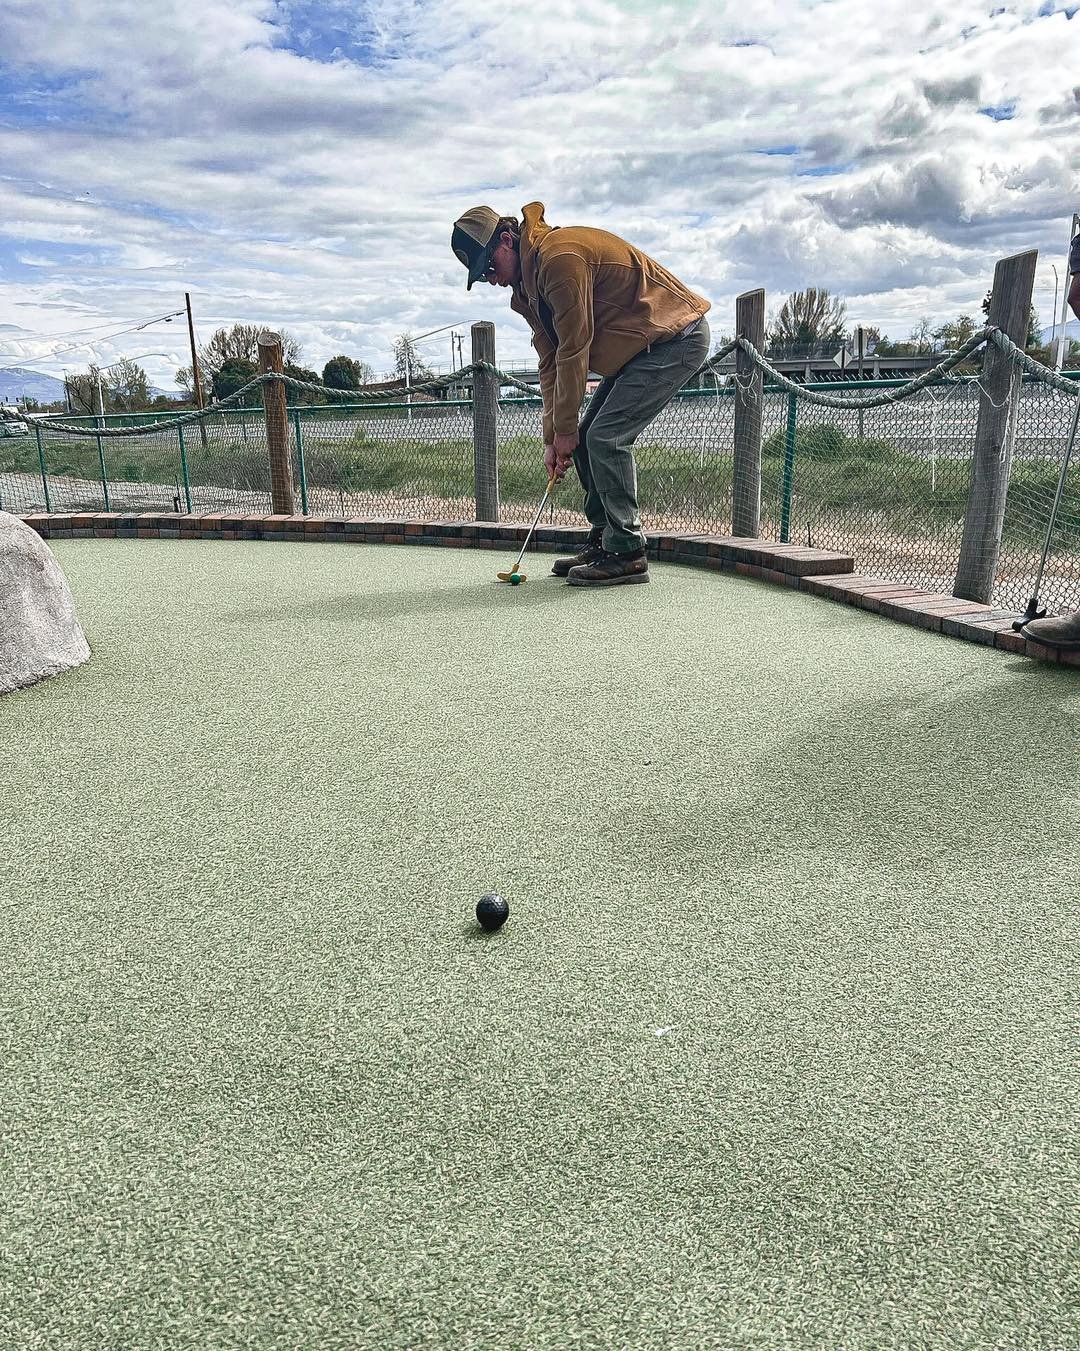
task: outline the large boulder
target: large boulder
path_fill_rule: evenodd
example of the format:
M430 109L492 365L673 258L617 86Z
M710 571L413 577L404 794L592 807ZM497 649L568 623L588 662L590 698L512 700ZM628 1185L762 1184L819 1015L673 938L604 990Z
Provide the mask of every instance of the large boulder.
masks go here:
M90 656L90 648L76 616L70 587L50 548L36 532L12 514L0 510L0 695L23 688L84 663Z

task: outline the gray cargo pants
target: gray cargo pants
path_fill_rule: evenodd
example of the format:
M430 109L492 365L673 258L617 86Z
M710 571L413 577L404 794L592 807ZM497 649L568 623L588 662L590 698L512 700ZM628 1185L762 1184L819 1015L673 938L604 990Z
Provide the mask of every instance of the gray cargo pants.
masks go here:
M585 492L583 510L591 525L593 538L600 538L604 549L613 553L633 552L646 548L638 504L636 464L631 448L642 431L707 359L711 334L704 316L679 335L638 354L614 375L603 379L587 405L579 429L579 444L572 459Z

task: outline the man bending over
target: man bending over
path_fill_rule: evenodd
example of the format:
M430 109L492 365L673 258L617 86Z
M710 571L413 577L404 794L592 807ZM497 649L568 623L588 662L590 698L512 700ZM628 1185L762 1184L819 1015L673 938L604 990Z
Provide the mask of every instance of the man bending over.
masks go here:
M591 526L587 544L575 558L556 560L552 572L578 586L606 586L650 580L637 496L636 464L631 447L640 433L705 362L710 343L706 301L645 253L614 234L584 226L552 227L545 222L542 202L525 205L521 219L500 216L488 206L473 207L455 222L451 244L456 257L468 268L467 290L478 280L511 289L510 307L528 321L539 360L546 470L561 481L572 461L584 491L584 512ZM589 369L603 377L582 417L581 410Z

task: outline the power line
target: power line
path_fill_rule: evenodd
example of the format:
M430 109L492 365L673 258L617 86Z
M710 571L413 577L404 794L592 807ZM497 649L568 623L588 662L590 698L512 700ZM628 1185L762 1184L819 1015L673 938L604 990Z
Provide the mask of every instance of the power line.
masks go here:
M110 327L118 321L113 320L102 323L53 333L37 333L24 329L25 340L38 340L59 339Z
M97 338L94 342L105 342L128 333L140 331L153 324L174 318L185 313L183 309L149 319L131 327ZM60 355L91 344L85 341L54 349L50 352L39 356L29 356L22 358L23 361L44 362L50 362ZM16 369L14 366L0 367L0 371Z

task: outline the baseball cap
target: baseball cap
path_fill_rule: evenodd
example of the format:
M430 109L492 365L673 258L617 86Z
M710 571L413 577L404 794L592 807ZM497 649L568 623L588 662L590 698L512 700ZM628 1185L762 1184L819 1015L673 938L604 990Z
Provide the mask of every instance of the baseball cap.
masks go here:
M496 233L500 215L488 206L480 205L470 209L455 222L451 243L454 254L468 269L467 290L483 275L490 265L491 256L497 246Z

